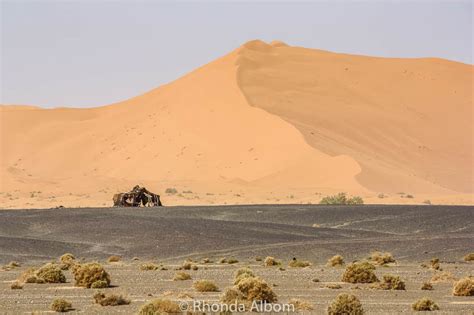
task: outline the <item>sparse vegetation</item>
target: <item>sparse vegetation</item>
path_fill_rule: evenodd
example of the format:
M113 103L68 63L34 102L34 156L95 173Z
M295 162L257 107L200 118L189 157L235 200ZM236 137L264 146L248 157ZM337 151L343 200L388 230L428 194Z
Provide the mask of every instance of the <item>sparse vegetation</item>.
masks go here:
M101 264L94 262L89 263L81 264L74 265L73 269L73 273L75 280L75 285L77 286L89 288L97 281L102 281L106 283L108 288L110 285L110 277L109 275ZM93 286L97 287L98 283Z
M437 304L432 300L426 297L419 300L412 304L412 309L415 311L432 311L439 310L439 308Z
M173 279L175 281L181 281L188 280L192 279L191 275L185 272L181 272L183 271L176 273Z
M76 263L74 254L69 253L65 253L59 258L60 266L61 264L61 269L66 270L67 270L73 266Z
M295 310L306 311L314 310L314 308L312 304L307 301L301 299L293 298L289 300L288 304L293 305L295 309Z
M274 257L269 256L265 258L264 262L264 266L276 266L281 265L281 263L277 261Z
M235 285L239 283L240 281L241 280L248 277L253 277L255 276L252 270L248 268L244 267L246 268L241 268L236 271L234 275L234 283Z
M468 277L460 280L455 283L453 289L453 295L456 296L474 296L474 278L470 277Z
M463 257L464 261L471 262L469 261L474 261L474 253L470 253L468 254Z
M106 294L99 292L97 292L93 297L96 304L98 304L102 306L113 306L126 305L130 304L130 300L129 300L125 298L121 295L110 294L106 295Z
M119 256L113 255L111 256L106 260L110 263L115 262L119 262L121 259L121 257Z
M328 259L327 265L334 267L336 266L340 266L344 265L344 260L342 256L340 255L336 255Z
M383 281L379 283L376 284L376 288L382 289L385 290L405 290L405 285L404 281L401 280L399 276L388 275L384 275L383 277Z
M174 188L167 188L165 191L166 194L177 194L178 192L178 190Z
M355 296L350 294L341 293L332 301L327 311L329 315L363 315L364 311L361 304L359 299Z
M374 272L375 268L371 263L365 262L356 262L350 264L346 267L345 271L342 277L342 281L350 283L373 283L379 281Z
M140 270L147 271L151 271L158 270L159 268L159 266L153 263L145 263L141 265L140 266Z
M294 258L290 261L289 266L289 267L298 268L302 268L310 266L312 264L308 261L302 261L298 260L295 258Z
M421 290L432 290L434 289L433 286L430 282L424 282L421 287Z
M177 314L181 313L181 308L180 310L179 304L174 301L167 299L156 299L146 304L141 307L138 314L141 315L147 315L168 314Z
M342 289L342 286L339 284L329 283L331 284L327 284L326 287L326 288L333 289Z
M235 264L239 262L238 260L234 258L230 258L227 262L229 264Z
M13 289L23 289L23 288L22 284L18 281L14 281L11 285L10 288Z
M50 306L51 310L55 311L56 312L67 312L72 309L72 304L68 301L62 298L54 300Z
M372 262L378 265L385 265L389 263L394 263L395 261L391 253L387 252L381 253L383 252L376 251L374 252L372 252L369 258L371 262Z
M448 272L437 272L432 276L431 281L432 283L445 282L451 282L456 280L452 273Z
M193 283L193 286L197 291L202 292L215 292L220 291L215 283L209 280L198 280Z
M180 268L180 269L187 270L198 270L198 266L193 263L190 261L185 261L181 267Z
M264 303L272 303L277 301L277 296L266 282L262 279L258 277L245 277L238 282L236 286L243 296L246 301L254 301Z
M23 272L17 280L21 283L64 283L66 280L66 278L59 266L51 263L47 263L38 269L30 268Z
M339 194L331 196L327 196L322 199L321 198L320 204L327 205L360 205L364 204L363 199L359 196L354 196L350 198L347 197L346 193L339 193Z

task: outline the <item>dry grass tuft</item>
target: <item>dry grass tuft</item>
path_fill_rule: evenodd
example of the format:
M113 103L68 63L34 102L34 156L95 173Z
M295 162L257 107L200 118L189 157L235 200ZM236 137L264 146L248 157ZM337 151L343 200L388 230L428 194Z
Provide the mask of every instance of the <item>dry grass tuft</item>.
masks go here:
M289 300L288 304L293 305L295 309L295 310L304 311L309 311L314 310L314 309L313 305L309 302L301 299L293 298Z
M107 285L107 287L110 286L110 277L109 275L101 264L94 262L91 263L79 264L73 266L73 273L75 281L75 286L90 288L94 285L96 289L100 280L100 286L102 287L104 281Z
M458 280L453 276L453 274L449 272L436 272L432 277L430 281L430 282L434 283L445 282L450 282Z
M327 265L330 266L334 267L336 266L340 266L344 265L344 260L342 256L340 255L336 255L328 259Z
M474 296L474 278L470 277L468 277L460 280L455 283L453 289L453 295L456 296Z
M289 267L300 268L302 268L310 266L312 264L308 261L302 261L298 260L295 258L293 258L291 262L290 260Z
M437 304L432 300L426 297L419 300L412 304L412 309L415 311L432 311L439 310L439 308Z
M347 266L345 271L342 277L342 281L350 283L371 283L378 282L378 279L374 273L375 267L371 264L367 262L355 262Z
M433 286L430 282L424 282L421 287L421 290L432 290L434 289Z
M327 311L329 315L363 315L364 311L361 304L359 299L355 296L350 294L341 293L332 301Z
M404 281L401 280L399 276L385 275L383 277L383 282L377 283L374 287L379 289L386 290L405 290L405 285Z
M107 259L107 262L111 263L114 262L118 262L122 259L121 258L120 256L113 255L111 256Z
M234 284L236 285L243 279L249 277L253 277L255 276L252 270L246 267L245 268L241 268L236 271L234 275Z
M18 281L15 281L11 284L10 288L13 289L23 289L23 285Z
M266 303L272 303L277 301L277 296L264 280L258 277L247 277L240 280L236 286L237 290L241 292L243 296L246 301L254 301Z
M209 280L198 280L193 283L193 287L199 292L218 292L219 290L216 284L213 282Z
M140 266L140 270L145 271L151 271L158 270L159 268L159 266L153 263L145 263L141 265Z
M192 278L190 274L181 271L176 273L173 279L175 281L180 281L191 280Z
M474 261L474 253L470 253L468 254L463 257L464 261L471 262L469 261Z
M68 301L64 299L61 298L59 299L54 300L50 306L51 310L55 311L56 312L67 312L72 309L72 304Z
M111 294L107 295L103 293L99 292L98 292L93 296L95 303L96 303L102 306L113 306L126 305L130 304L130 300L127 299L120 295Z
M274 257L269 256L265 258L264 262L264 266L276 266L281 265L281 263L277 261Z
M339 284L328 284L327 283L326 288L333 289L342 289L342 286Z
M389 263L394 263L395 261L391 253L387 252L381 253L383 252L376 251L372 253L371 254L369 258L370 261L377 265L385 265Z
M179 304L177 302L167 299L156 299L142 306L139 311L138 315L143 315L174 314L180 314L181 312Z

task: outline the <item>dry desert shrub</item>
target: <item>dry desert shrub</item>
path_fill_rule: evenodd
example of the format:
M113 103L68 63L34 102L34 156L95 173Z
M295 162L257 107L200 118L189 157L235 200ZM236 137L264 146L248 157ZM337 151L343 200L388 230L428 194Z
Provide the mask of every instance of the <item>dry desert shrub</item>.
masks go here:
M99 286L104 288L104 281L107 285L107 287L110 286L110 277L109 275L101 264L94 262L89 263L81 264L74 265L73 269L73 273L75 281L75 285L81 287L91 288L92 287L96 288Z
M434 289L433 286L430 282L424 282L421 287L421 290L432 290Z
M21 266L18 262L14 261L9 262L7 265L6 265L2 267L2 269L7 271L17 268Z
M228 258L224 257L220 259L219 262L220 263L222 264L227 263L227 259Z
M264 266L277 266L281 264L281 263L277 261L274 257L269 256L265 258L264 262Z
M467 262L474 261L474 253L470 253L468 254L463 257L464 261L469 261Z
M313 305L309 302L301 299L293 298L289 300L288 304L293 305L295 309L295 310L306 311L310 311L314 309Z
M158 270L159 268L159 266L153 263L145 263L141 265L140 266L140 270L145 271L151 271Z
M106 260L110 263L115 262L119 262L121 259L121 257L116 255L113 255L111 256Z
M241 292L243 296L246 301L255 301L265 303L272 303L277 301L277 296L265 281L258 277L245 277L238 282L236 286L237 290Z
M289 267L298 268L302 268L310 266L312 264L308 261L302 261L298 260L295 258L293 258L291 262L290 260Z
M66 278L59 266L51 263L47 263L38 269L30 268L25 271L21 274L17 280L20 283L64 283L66 280Z
M468 277L460 280L455 283L453 289L453 295L456 296L474 296L474 278L470 277Z
M59 257L59 265L62 270L69 270L76 262L75 258L72 254L68 253L66 253Z
M93 297L96 304L98 304L102 306L113 306L126 305L130 304L130 300L127 299L120 295L111 294L107 295L103 293L99 292L97 292Z
M340 266L344 265L344 260L342 256L340 255L336 255L328 259L327 265L330 266L334 267L336 266Z
M223 294L220 299L221 302L225 304L232 304L236 303L237 304L244 304L244 306L247 302L242 293L237 288L233 287L234 288L227 288Z
M238 260L234 258L230 258L228 261L227 259L227 263L230 264L235 264L239 262Z
M108 285L107 281L102 280L98 280L94 282L93 282L91 286L91 288L96 289L105 288L109 287L109 283Z
M193 287L199 292L215 292L219 291L219 290L216 284L213 282L209 280L198 280L193 283Z
M354 196L350 198L347 197L346 193L339 193L339 194L331 196L327 196L321 199L320 204L327 205L361 205L364 203L362 198L358 196Z
M235 285L239 283L242 279L249 277L253 277L255 276L252 270L248 268L244 267L246 268L241 268L236 271L234 275L234 283Z
M138 315L148 315L171 314L177 314L181 313L180 307L178 303L174 301L167 299L155 299L142 306L139 311Z
M333 300L329 306L327 311L329 315L363 315L364 311L361 304L359 299L355 296L350 294L341 293Z
M367 262L355 262L347 266L344 273L342 277L342 281L350 283L371 283L378 282L378 279L374 273L375 267L371 264Z
M192 262L190 261L185 261L180 268L177 269L190 270L198 270L198 266Z
M167 188L165 191L165 193L170 194L177 194L178 192L178 190L174 188Z
M452 273L448 272L436 272L432 277L430 281L430 282L434 283L445 282L451 282L457 280L453 275Z
M415 311L432 311L439 310L439 308L437 304L432 300L428 298L425 297L425 298L420 299L412 304L412 309Z
M327 283L326 288L333 289L342 289L342 286L338 284L328 284Z
M22 284L18 281L14 281L11 285L10 288L13 289L23 289L23 288Z
M255 256L255 260L261 262L259 261L263 261L263 259L262 258L257 256L256 258Z
M375 287L376 288L384 290L405 290L405 285L404 281L401 280L399 276L385 275L383 277L383 281L379 283L376 284Z
M439 258L432 258L430 261L430 268L434 270L438 270L440 271L442 270L440 266L440 262Z
M188 280L192 279L190 274L189 274L185 272L177 272L174 277L173 280L176 281L181 281Z
M391 253L387 252L381 253L383 252L376 251L372 253L371 254L369 258L372 263L379 265L385 265L389 263L394 263L395 261Z
M212 263L212 261L208 258L204 258L202 261L203 265L204 264Z
M50 306L51 310L55 311L56 312L67 312L72 309L72 304L68 301L62 298L54 300Z

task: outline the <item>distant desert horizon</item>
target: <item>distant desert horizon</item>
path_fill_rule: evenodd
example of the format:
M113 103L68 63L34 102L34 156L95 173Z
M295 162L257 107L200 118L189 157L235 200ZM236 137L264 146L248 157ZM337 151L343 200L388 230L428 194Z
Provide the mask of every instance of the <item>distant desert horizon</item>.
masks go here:
M474 204L474 198L473 65L436 58L387 58L352 55L291 46L280 41L268 43L253 39L228 54L193 71L176 80L141 95L118 103L92 108L60 108L46 109L30 105L0 105L1 136L0 187L1 208L34 208L111 206L113 193L128 191L137 183L160 195L165 205L318 203L322 197L342 192L360 196L369 204ZM167 188L175 188L177 193L165 193Z

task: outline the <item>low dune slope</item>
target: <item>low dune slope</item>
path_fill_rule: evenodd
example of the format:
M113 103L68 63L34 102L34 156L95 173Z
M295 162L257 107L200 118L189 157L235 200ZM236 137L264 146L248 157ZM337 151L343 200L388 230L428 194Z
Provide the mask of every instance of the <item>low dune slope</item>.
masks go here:
M354 178L360 171L359 164L347 155L331 156L308 145L297 128L280 118L256 107L249 106L237 83L238 50L199 69L172 83L135 98L113 105L90 109L43 109L31 107L1 107L1 189L2 207L82 206L110 205L113 192L128 190L135 184L145 184L151 190L160 193L167 187L185 188L222 196L217 202L244 202L246 192L300 189L313 189L317 187L328 187L336 191L367 192ZM164 204L189 203L207 203L200 195L184 200L165 197ZM256 196L251 202L264 202L264 197ZM235 187L244 193L231 192ZM224 192L233 198L244 197L233 201Z
M288 46L280 42L269 44L259 41L253 41L246 44L239 54L238 82L249 103L281 117L296 127L311 146L331 155L348 154L360 164L362 171L356 178L362 185L373 191L427 193L440 194L454 192L472 193L474 189L473 102L473 66L434 58L412 59L393 59L356 56Z

